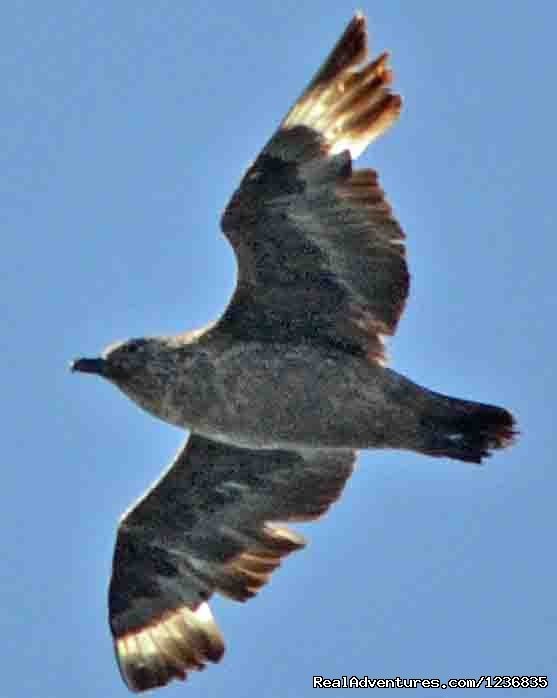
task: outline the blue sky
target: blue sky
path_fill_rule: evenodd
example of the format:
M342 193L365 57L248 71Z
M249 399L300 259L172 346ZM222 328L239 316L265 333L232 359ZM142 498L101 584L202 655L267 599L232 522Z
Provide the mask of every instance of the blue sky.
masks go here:
M116 697L128 695L114 664L106 617L106 593L117 519L169 461L184 438L180 432L143 414L106 383L68 373L69 359L95 353L111 341L131 336L174 332L204 324L221 312L235 284L235 260L218 227L219 215L242 174L332 46L356 7L342 2L221 3L62 1L53 4L28 1L7 5L0 25L2 271L3 482L0 515L3 561L0 579L3 696ZM259 597L244 606L217 599L212 605L229 644L224 662L160 692L166 696L311 696L311 676L463 677L487 674L550 675L557 696L555 517L555 241L556 5L549 2L376 2L359 4L369 17L374 51L391 49L398 88L406 101L401 122L362 157L361 165L376 168L406 234L412 274L411 299L391 348L392 366L428 387L458 396L501 404L515 412L523 435L515 448L498 454L482 468L400 452L363 454L343 497L326 518L306 530L311 546L285 563ZM497 695L526 695L517 688Z

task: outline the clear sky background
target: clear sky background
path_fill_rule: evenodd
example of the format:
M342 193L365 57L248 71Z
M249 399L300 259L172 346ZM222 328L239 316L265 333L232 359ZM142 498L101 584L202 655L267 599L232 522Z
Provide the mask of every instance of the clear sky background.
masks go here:
M26 1L5 5L0 26L0 141L2 445L0 614L1 698L116 698L128 695L114 663L106 615L106 592L118 516L157 476L184 439L181 432L142 413L106 382L68 372L70 358L98 353L108 342L132 336L175 332L205 324L222 312L235 283L234 257L218 228L219 216L243 172L317 68L357 7L345 2L120 2L75 0L45 3ZM312 542L306 551L291 557L257 598L244 606L218 599L212 604L229 646L224 662L160 692L165 696L269 696L287 698L313 697L312 674L450 678L487 674L550 675L554 687L543 692L499 690L498 696L557 695L556 524L555 235L556 3L493 0L462 3L382 1L360 3L369 18L374 51L391 49L397 85L406 102L401 122L362 157L361 165L376 168L406 234L413 280L410 301L391 349L392 366L428 387L454 395L505 405L517 415L522 436L515 448L495 455L483 468L401 452L366 452L342 499L322 521L305 530Z

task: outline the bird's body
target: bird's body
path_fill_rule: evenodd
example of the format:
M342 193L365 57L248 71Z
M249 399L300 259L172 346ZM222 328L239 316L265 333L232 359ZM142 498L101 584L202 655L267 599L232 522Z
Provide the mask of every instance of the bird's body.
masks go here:
M360 449L395 448L433 454L447 428L442 418L481 414L486 406L440 395L414 383L398 373L366 358L332 347L309 343L251 342L237 343L211 329L174 336L143 339L132 355L120 357L131 377L121 385L123 391L143 409L162 420L220 442L256 449ZM489 445L486 440L475 450L463 441L461 459L478 461ZM447 436L447 448L453 453L459 447L458 431L455 427L452 439ZM130 365L141 361L146 370L136 371ZM112 361L118 362L118 347L111 349ZM435 429L437 418L444 429ZM463 440L467 431L460 429Z
M353 170L352 161L398 118L402 100L388 90L392 77L385 54L368 63L365 19L357 14L326 61L248 171L223 214L222 228L236 252L239 270L237 288L221 319L205 329L169 337L138 338L110 346L99 359L77 359L72 368L105 377L150 414L192 432L170 468L123 518L119 528L109 595L110 620L119 668L129 688L137 691L159 686L220 658L225 646L206 602L215 591L239 601L254 595L287 554L303 546L303 539L277 522L317 519L338 498L353 466L357 449L392 448L474 462L512 443L515 421L505 409L434 393L386 367L384 336L394 334L410 288L402 232L371 169Z
M423 390L395 372L360 357L317 345L250 342L239 344L205 338L201 334L192 343L175 345L176 339L156 340L157 362L150 362L156 369L155 375L143 372L126 384L125 392L144 409L160 419L211 438L247 448L413 448L412 435L417 432L420 415L425 408ZM163 386L165 399L159 399ZM159 349L164 342L166 350Z

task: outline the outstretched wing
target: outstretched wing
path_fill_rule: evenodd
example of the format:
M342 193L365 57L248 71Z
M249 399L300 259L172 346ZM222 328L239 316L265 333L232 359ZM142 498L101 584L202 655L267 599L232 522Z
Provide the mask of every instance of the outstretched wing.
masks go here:
M408 293L409 279L402 240L404 236L385 199L374 170L352 171L352 160L397 119L402 100L387 89L393 75L387 67L387 53L367 64L367 38L365 17L356 14L322 68L283 121L279 129L245 175L222 217L222 227L235 251L239 267L237 287L230 304L215 329L237 336L270 341L308 339L336 345L379 361L384 361L383 335L393 335Z
M353 468L355 453L350 450L303 452L248 450L213 441L198 435L192 435L169 469L155 485L123 518L118 531L109 596L109 612L117 659L122 676L131 690L140 691L166 684L174 678L185 679L187 671L203 668L207 661L219 661L224 651L223 640L206 601L216 591L240 602L252 597L267 580L284 556L304 546L305 539L276 522L313 520L322 515L339 496Z

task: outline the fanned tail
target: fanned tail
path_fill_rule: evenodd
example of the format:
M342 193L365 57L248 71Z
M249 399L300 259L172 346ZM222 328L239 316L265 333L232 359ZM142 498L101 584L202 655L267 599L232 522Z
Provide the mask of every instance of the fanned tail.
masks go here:
M446 457L472 463L480 463L482 459L491 455L493 451L511 446L517 434L514 418L508 411L500 407L441 396L440 404L444 407L443 412L422 419L422 425L427 427L427 443L424 452L433 456Z

